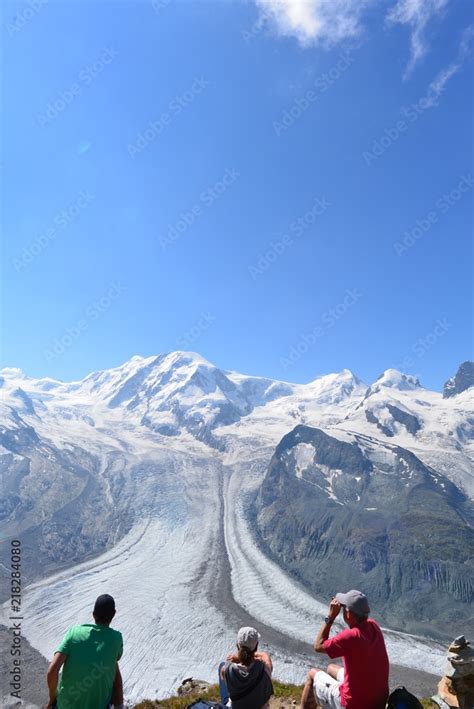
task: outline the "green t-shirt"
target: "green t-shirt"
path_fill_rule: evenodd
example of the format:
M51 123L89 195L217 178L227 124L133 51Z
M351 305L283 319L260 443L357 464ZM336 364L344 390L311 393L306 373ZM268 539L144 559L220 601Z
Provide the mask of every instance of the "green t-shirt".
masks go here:
M63 666L57 697L57 703L58 709L105 709L110 701L116 672L117 662L121 657L123 649L123 642L121 633L107 626L94 624L75 625L68 630L57 651L68 656Z

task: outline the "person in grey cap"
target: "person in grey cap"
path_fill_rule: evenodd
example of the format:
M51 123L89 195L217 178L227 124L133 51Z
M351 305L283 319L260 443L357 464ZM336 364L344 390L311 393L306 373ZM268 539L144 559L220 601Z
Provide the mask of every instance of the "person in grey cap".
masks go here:
M382 631L376 622L369 617L370 610L367 598L363 593L357 590L352 590L346 593L337 593L330 603L328 613L314 643L315 652L327 654L331 659L342 658L343 665L329 664L326 671L313 667L308 673L303 692L301 703L302 709L315 709L316 703L325 709L385 709L388 693L389 663ZM348 627L329 639L330 629L342 609L345 623Z
M227 706L231 706L235 709L269 709L269 700L273 692L271 677L273 668L270 656L264 652L258 652L258 647L260 635L254 627L241 627L237 635L237 652L229 655L226 661L219 666L219 683L222 703Z

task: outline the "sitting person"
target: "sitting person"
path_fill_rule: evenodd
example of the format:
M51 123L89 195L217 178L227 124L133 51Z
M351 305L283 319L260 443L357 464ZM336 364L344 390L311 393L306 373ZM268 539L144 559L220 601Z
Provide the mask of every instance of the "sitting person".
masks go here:
M118 665L123 649L123 642L121 633L108 627L116 613L114 599L105 593L97 598L93 612L94 624L75 625L69 629L57 650L47 672L47 680L49 691L49 699L48 708L69 709L106 709L112 701L114 707L121 707L123 703L122 679ZM58 690L59 672L63 668Z
M235 709L269 709L269 700L274 691L271 680L273 667L270 657L267 653L257 651L260 638L259 632L251 627L241 627L237 636L237 652L229 655L226 662L222 662L219 667L219 681L222 703Z
M331 602L328 613L314 643L314 651L327 654L331 659L342 657L344 667L330 663L326 672L315 667L309 671L304 688L301 703L301 709L314 709L317 703L325 709L385 709L388 693L389 662L381 629L376 622L368 617L370 610L366 596L358 590L352 590L347 593L338 593ZM345 623L349 626L329 640L330 628L342 608Z

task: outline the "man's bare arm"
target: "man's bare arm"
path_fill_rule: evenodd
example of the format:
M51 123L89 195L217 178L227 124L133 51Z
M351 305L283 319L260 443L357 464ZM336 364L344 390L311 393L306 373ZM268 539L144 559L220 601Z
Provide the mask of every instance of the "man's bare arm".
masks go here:
M328 622L322 625L316 638L313 646L315 651L319 653L325 653L324 649L323 644L329 637L330 632L333 622L340 612L341 606L334 598L330 604L328 612Z
M56 652L47 670L47 681L49 693L49 700L48 707L52 707L56 700L57 692L57 688L59 677L59 672L62 666L67 659L67 655L59 652Z
M112 696L112 703L114 707L123 707L123 683L119 667L118 662L117 662L115 679L114 680Z

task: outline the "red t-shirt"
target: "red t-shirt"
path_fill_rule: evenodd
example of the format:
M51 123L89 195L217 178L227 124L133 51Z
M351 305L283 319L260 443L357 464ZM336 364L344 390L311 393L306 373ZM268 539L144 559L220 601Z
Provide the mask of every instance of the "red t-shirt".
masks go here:
M344 679L340 687L340 694L341 704L348 709L385 709L388 693L389 662L382 633L377 623L373 619L368 619L355 627L346 629L324 642L323 647L328 656L332 659L342 657L344 666Z

